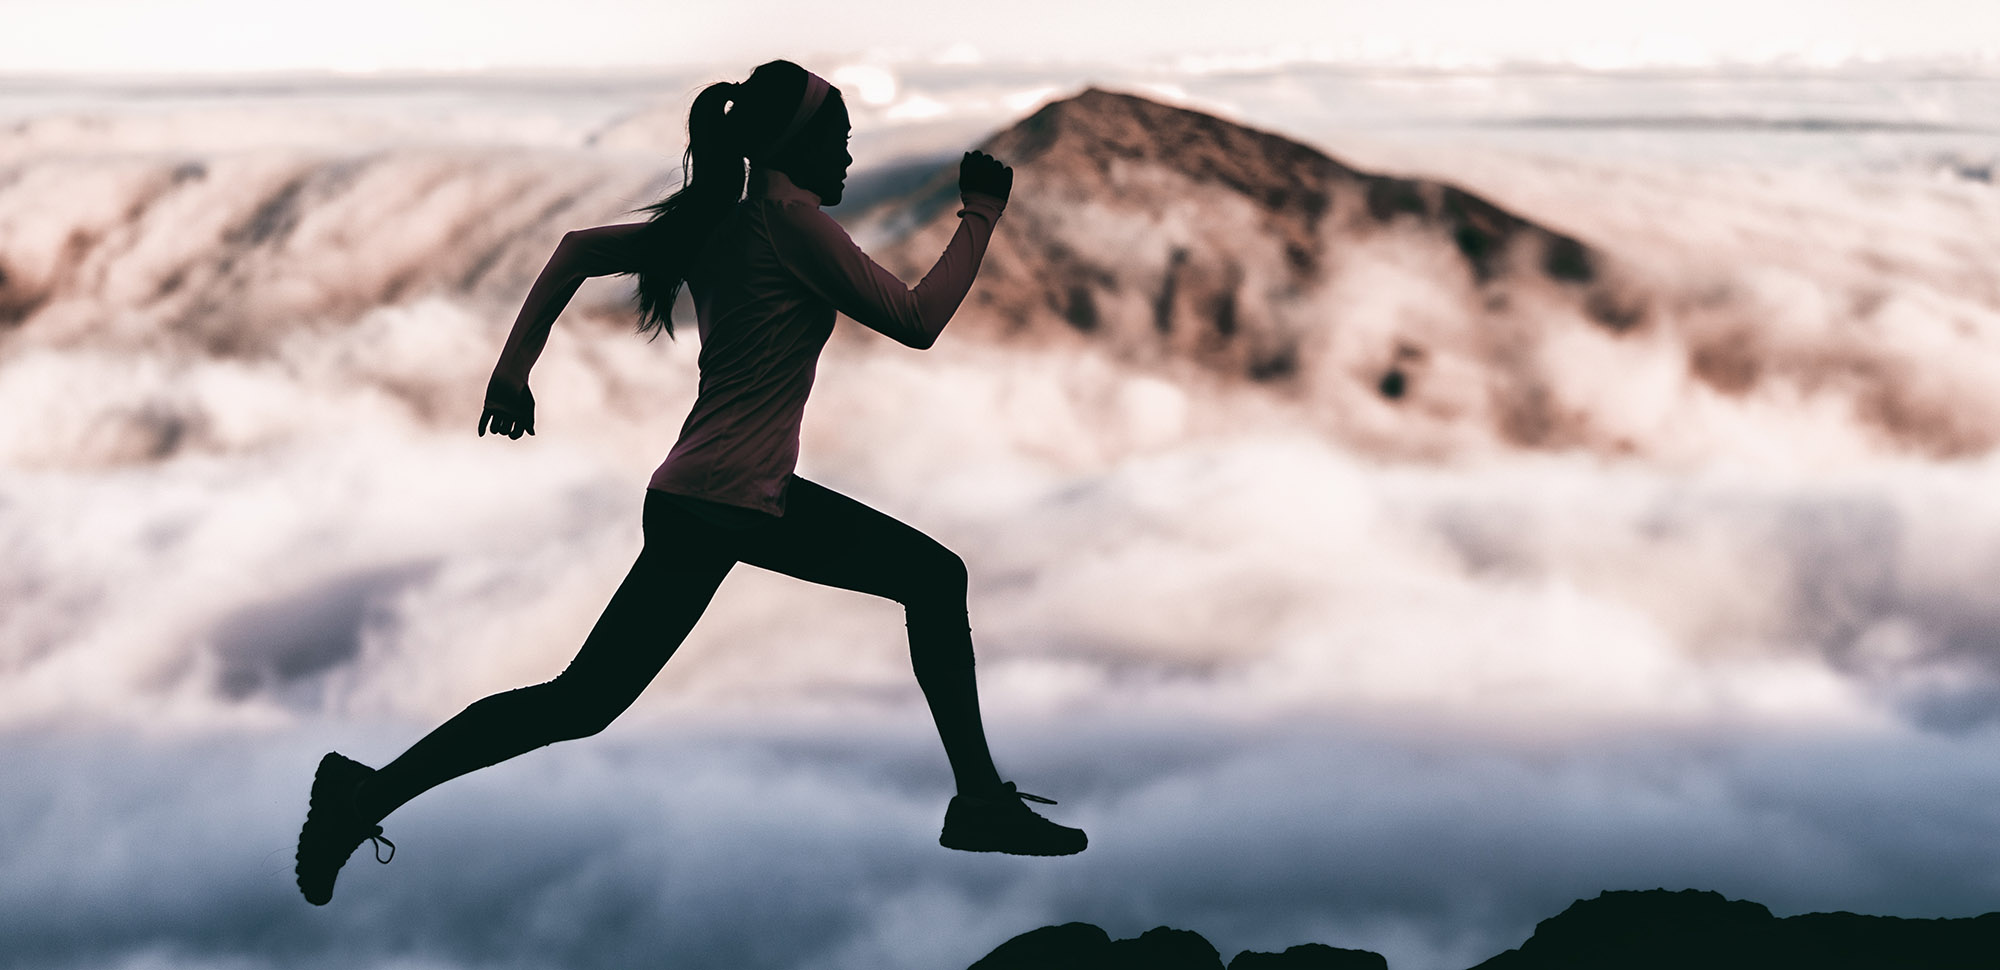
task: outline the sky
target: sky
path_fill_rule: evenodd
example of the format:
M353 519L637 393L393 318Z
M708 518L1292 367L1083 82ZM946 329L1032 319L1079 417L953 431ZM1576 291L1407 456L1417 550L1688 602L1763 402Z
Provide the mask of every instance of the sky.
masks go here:
M1674 4L1577 0L1404 0L1246 0L1229 4L1073 3L1062 0L1019 0L1003 7L886 0L831 9L816 3L660 3L647 0L489 0L357 0L334 7L253 0L6 0L0 3L0 73L456 72L478 70L629 70L808 56L805 52L886 61L1221 59L1264 57L1469 66L1511 61L1565 62L1596 68L1726 62L1829 64L1855 60L2000 58L2000 4L1970 0L1683 0Z

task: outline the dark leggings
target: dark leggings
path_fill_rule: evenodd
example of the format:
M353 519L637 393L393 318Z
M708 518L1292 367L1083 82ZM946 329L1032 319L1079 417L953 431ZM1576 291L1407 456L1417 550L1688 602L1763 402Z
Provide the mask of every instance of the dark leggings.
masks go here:
M644 548L572 662L554 680L489 696L474 703L382 768L357 795L363 813L378 820L412 798L444 781L554 742L596 735L632 704L682 643L734 563L742 562L820 584L886 597L904 605L913 667L939 729L960 791L979 791L999 785L980 723L966 604L967 575L962 559L920 531L836 492L795 476L788 484L785 515L776 517L648 491L644 509Z

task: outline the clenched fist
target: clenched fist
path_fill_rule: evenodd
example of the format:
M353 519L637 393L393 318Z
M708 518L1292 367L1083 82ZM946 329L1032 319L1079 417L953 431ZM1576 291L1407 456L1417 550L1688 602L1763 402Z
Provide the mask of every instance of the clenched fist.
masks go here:
M479 421L478 432L482 437L490 430L496 434L518 439L522 433L534 434L534 399L527 386L506 381L496 374L490 379L485 398L485 406Z
M995 197L1005 202L1010 194L1013 178L1013 170L992 156L979 151L968 151L962 158L959 185L962 193L977 193Z

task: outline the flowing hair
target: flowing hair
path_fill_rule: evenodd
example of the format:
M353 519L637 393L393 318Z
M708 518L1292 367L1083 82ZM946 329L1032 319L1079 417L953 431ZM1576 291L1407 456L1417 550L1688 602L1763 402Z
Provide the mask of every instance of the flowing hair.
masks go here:
M775 139L796 108L806 86L806 69L788 60L775 60L758 66L744 82L717 82L702 89L693 100L687 124L688 142L682 159L682 188L643 210L651 214L642 236L647 257L637 276L638 331L652 338L661 333L673 334L672 309L688 273L713 232L745 194L748 160Z

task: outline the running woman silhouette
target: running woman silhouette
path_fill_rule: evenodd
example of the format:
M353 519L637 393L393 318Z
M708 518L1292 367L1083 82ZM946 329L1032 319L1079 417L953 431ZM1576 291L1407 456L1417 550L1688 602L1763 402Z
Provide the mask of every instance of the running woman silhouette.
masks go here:
M691 293L701 338L699 392L675 445L650 480L643 511L644 548L572 661L554 680L479 699L378 770L331 752L319 764L297 850L296 881L309 903L327 903L338 871L364 840L394 852L379 823L398 807L439 783L554 742L596 735L633 702L681 644L731 567L741 562L817 583L890 598L904 605L912 664L950 762L958 793L948 803L939 842L956 850L1063 856L1084 850L1086 834L1036 815L1024 802L1053 803L1002 781L989 753L978 706L963 560L935 540L884 513L794 474L803 409L837 311L912 348L929 348L967 294L1011 190L1013 171L986 153L967 152L961 161L959 227L936 263L913 290L872 260L818 207L839 202L848 166L849 115L839 90L793 62L761 64L745 81L709 84L690 107L684 188L651 207L649 221L568 232L530 289L489 382L478 430L515 439L534 432L534 403L526 381L554 321L585 277L636 274L641 332L672 332L671 309L683 282Z

